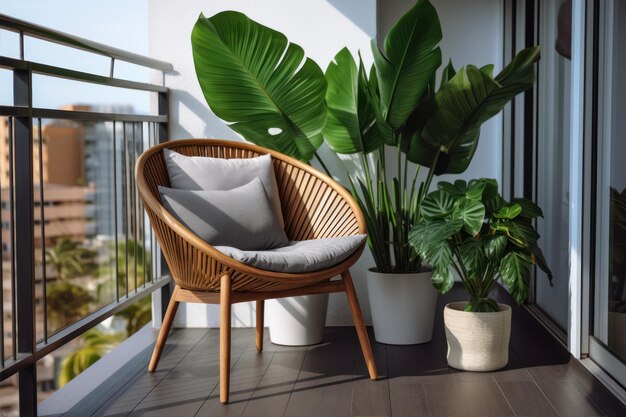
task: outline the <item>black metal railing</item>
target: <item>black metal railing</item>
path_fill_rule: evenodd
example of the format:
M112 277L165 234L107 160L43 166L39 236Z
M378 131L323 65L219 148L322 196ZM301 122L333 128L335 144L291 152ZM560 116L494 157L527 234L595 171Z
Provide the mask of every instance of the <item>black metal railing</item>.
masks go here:
M142 150L167 139L168 109L168 89L161 85L115 78L115 61L123 61L163 73L173 70L171 64L121 50L0 14L0 30L15 32L19 37L19 58L0 55L0 68L12 73L13 105L0 105L0 128L6 136L0 142L0 187L2 194L1 230L2 266L0 275L0 381L18 373L20 416L35 416L37 409L37 361L158 288L164 301L169 297L169 278L161 276L159 269L160 255L135 187L134 162ZM50 328L48 288L52 280L63 280L63 270L59 268L55 277L51 277L53 267L50 252L54 237L60 235L98 236L113 254L111 259L101 256L98 262L111 267L108 275L115 284L110 300L93 308L89 313ZM156 94L156 114L140 115L114 109L57 109L33 107L33 74ZM80 147L90 147L90 167L78 169L92 180L81 178L82 187L68 186L65 195L49 185L53 155L49 136L55 127L60 129L69 125L82 132L91 131L88 145L84 135ZM110 74L106 76L25 60L24 37L33 37L110 58ZM71 154L73 147L65 145L56 147ZM92 230L95 217L96 229L102 226L106 232ZM70 219L73 211L79 211L78 219Z

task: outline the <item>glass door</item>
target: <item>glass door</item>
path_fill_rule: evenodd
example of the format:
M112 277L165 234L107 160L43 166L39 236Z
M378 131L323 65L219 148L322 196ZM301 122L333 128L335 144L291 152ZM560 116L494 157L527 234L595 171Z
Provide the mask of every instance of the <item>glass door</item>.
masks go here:
M594 310L588 355L617 380L622 386L626 386L626 78L623 73L626 66L626 1L600 1L599 19L598 56L598 108L596 202L596 243L593 291Z
M567 1L539 1L538 19L539 39L542 50L542 57L539 63L536 112L537 126L536 151L536 200L544 212L544 217L538 220L537 227L545 257L554 275L554 283L551 287L544 273L538 269L535 281L534 303L565 333L568 326L569 278L569 190L571 71L571 3Z

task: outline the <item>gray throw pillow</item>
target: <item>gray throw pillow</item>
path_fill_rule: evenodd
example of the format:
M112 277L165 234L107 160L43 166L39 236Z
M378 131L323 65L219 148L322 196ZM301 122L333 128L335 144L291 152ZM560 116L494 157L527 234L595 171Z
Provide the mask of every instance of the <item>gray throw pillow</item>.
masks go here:
M193 156L186 156L168 149L163 150L171 186L176 189L195 190L229 190L247 184L255 178L259 178L263 186L282 227L284 228L284 224L277 184L270 154L254 158L229 159Z
M260 180L256 178L244 185L230 190L211 190L199 191L175 189L159 186L159 190L164 207L178 220L192 232L211 245L222 245L234 247L244 250L264 250L283 246L288 243L287 237L271 205Z

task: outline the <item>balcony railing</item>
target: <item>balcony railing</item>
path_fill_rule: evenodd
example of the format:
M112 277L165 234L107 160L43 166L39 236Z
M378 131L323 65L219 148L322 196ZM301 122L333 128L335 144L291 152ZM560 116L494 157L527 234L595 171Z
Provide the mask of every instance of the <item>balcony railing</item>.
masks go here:
M13 105L0 105L0 185L2 200L0 245L2 249L2 265L0 279L0 382L18 373L20 416L35 416L37 409L37 361L153 291L161 289L162 302L168 303L169 279L161 274L159 251L136 191L134 179L134 162L143 149L168 139L168 89L160 85L115 78L115 63L121 61L164 73L172 70L171 64L128 52L0 14L0 30L18 33L19 57L0 56L0 69L12 73ZM90 313L61 324L50 326L48 286L64 277L62 267L46 264L54 261L50 252L61 237L77 245L87 240L95 261L108 278L110 298L94 307ZM85 106L58 109L33 107L33 96L39 94L33 82L33 76L120 88L156 95L156 114L141 115L115 108L89 108ZM111 61L108 76L25 60L25 38L35 38L106 57ZM78 147L82 150L80 155L71 157ZM68 160L78 161L75 168Z

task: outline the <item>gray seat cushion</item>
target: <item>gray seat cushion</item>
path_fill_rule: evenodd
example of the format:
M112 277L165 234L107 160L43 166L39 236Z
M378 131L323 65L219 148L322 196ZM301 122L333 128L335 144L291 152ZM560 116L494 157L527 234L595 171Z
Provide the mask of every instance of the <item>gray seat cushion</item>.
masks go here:
M193 157L183 155L168 149L163 149L164 155L171 187L176 189L195 190L229 190L247 184L255 178L259 178L262 184L282 227L284 227L278 188L270 154L254 158L229 159L193 156Z
M159 190L163 206L192 232L211 245L221 245L232 246L247 250L270 249L288 244L288 239L259 179L255 178L247 184L231 190L212 190L198 191L174 189L160 186Z
M294 273L302 273L318 271L334 266L349 257L365 239L367 235L355 235L352 236L300 241L290 241L288 245L270 250L256 251L242 250L234 247L224 246L216 246L216 249L238 261L255 268L277 272Z

